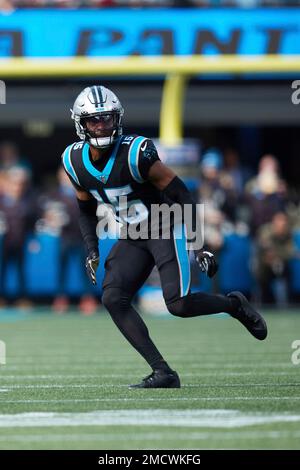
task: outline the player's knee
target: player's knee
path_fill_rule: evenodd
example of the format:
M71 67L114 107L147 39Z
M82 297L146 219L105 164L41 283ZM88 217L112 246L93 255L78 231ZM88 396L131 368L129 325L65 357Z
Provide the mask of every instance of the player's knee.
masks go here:
M108 288L110 289L105 289L102 296L102 303L106 309L110 312L114 310L115 308L119 308L121 294L121 290L120 289L112 288Z
M127 309L130 304L130 300L129 296L120 289L118 288L109 288L104 290L102 297L102 303L107 310L111 313L115 311L120 312L118 311L123 310Z
M186 307L185 300L184 298L180 298L180 299L168 304L167 307L170 313L175 316L181 317L185 317L186 315Z

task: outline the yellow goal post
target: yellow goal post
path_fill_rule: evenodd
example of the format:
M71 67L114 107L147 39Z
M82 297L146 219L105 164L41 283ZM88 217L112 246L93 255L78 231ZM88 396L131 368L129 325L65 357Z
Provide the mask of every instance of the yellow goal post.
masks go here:
M288 74L300 72L300 55L211 55L209 56L160 56L84 57L54 57L50 58L40 57L29 58L19 57L0 59L0 79L43 79L75 77L94 77L112 76L127 77L160 76L165 77L161 104L160 121L160 140L167 145L175 145L181 142L183 137L183 108L185 88L189 77L197 75L218 74L232 74L239 76L243 74Z

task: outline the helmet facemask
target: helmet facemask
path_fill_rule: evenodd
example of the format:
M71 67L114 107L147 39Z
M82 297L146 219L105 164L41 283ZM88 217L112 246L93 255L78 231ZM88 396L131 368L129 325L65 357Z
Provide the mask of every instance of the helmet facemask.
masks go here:
M104 148L108 147L113 144L118 137L122 134L122 117L120 112L115 112L114 111L110 112L96 113L91 115L85 116L80 118L80 130L84 135L86 140L93 146L97 148Z

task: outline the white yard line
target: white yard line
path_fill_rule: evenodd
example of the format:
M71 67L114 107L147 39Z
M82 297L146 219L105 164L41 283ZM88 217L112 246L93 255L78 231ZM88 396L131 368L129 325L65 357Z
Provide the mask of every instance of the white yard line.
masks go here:
M66 362L59 357L56 362L50 362L53 356L49 356L44 364L42 362L40 357L31 359L31 361L17 362L11 359L12 364L7 364L3 366L3 371L8 370L21 370L34 367L38 369L67 369L70 371L81 370L86 367L96 368L101 370L101 358L96 361L92 361L88 358L84 361L78 361L74 362L71 357ZM249 361L244 361L240 360L236 363L228 362L200 363L194 362L193 364L189 364L188 368L197 370L206 369L214 369L218 367L221 369L245 369L249 370L254 369L254 370L263 368L268 369L286 368L293 369L294 367L290 361L282 362L277 362L274 357L274 362L262 363L249 363ZM125 364L125 358L121 361L116 359L116 360L105 361L106 366L109 365L116 368L116 365L121 365L123 369L132 370L132 367ZM177 360L182 362L182 356ZM177 359L173 357L173 362ZM253 360L254 362L255 357L254 355ZM184 359L187 361L188 357Z
M235 431L217 431L215 428L213 431L180 433L176 430L168 433L150 432L139 431L139 434L132 434L100 433L88 434L84 432L80 433L64 434L58 434L55 430L53 435L29 434L30 432L27 428L23 435L21 430L14 436L0 435L0 442L10 443L19 442L42 442L59 442L59 443L76 441L85 442L116 442L123 441L127 443L135 441L147 441L151 440L165 443L167 441L185 441L214 440L218 439L227 440L232 440L282 439L286 438L291 439L296 439L300 438L300 432L288 431L266 431L262 432L256 431L244 431L239 428Z
M128 388L128 384L101 383L99 384L33 384L11 385L5 384L5 391L19 389L23 390L28 389L62 389L83 388L81 389L92 388L96 389L99 388L112 388L110 387L119 388ZM216 384L207 384L203 383L199 384L184 384L183 388L202 388L200 389L209 388L241 388L260 387L275 388L296 387L300 387L300 383L271 384L269 383L222 383Z
M72 399L22 399L0 400L0 403L11 404L25 404L46 403L44 404L53 403L72 403L115 402L142 402L140 403L149 402L155 402L159 401L166 402L192 402L225 401L250 401L259 402L260 400L267 401L278 401L283 400L296 401L300 400L300 396L259 396L247 397L243 396L231 397L190 397L152 397L152 398L144 396L145 397L121 398L94 398Z
M55 379L59 380L82 379L92 379L113 378L117 378L128 377L128 373L108 374L103 374L100 372L97 374L63 374L40 374L30 375L12 374L8 375L2 374L1 377L1 381L10 380L16 381L29 380L51 380ZM248 376L252 376L253 372L246 371L244 372L221 372L201 372L187 373L181 372L180 375L182 377L204 377L235 376L239 377ZM255 375L266 377L271 376L290 376L293 371L298 378L299 373L298 368L293 369L286 372L281 371L273 372L255 372ZM136 376L136 372L134 373L129 374L132 376Z
M84 389L85 388L108 388L112 387L117 388L124 388L124 387L128 388L128 385L124 384L32 384L30 385L5 385L6 389L6 390L33 389L51 389L80 388Z
M37 412L13 414L4 414L0 415L0 428L27 427L94 426L156 426L179 427L187 427L192 428L196 427L215 428L232 428L275 423L291 423L300 422L300 415L284 413L278 414L273 413L269 414L263 413L247 413L236 410L215 409L207 410L181 410L159 409L137 409L133 410L104 410L98 411L77 413L55 412Z
M100 374L84 375L79 374L81 375L76 374L72 375L47 374L25 375L17 374L19 375L8 375L2 374L1 377L1 381L4 380L22 380L43 379L47 379L51 380L56 379L66 379L64 380L73 379L98 378L103 377L103 375L99 373ZM123 376L127 376L127 374L117 374L116 376L118 377ZM112 374L107 374L106 377L113 377L116 375Z

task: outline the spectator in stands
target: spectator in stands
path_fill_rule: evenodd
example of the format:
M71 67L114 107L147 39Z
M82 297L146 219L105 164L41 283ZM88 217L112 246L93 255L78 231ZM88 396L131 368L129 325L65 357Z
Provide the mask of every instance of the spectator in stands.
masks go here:
M204 153L200 166L201 170L201 178L199 192L199 199L201 203L205 204L206 213L211 207L223 212L228 219L234 221L236 218L236 212L238 201L238 193L234 186L234 181L230 174L223 170L223 155L218 149L212 148Z
M53 303L53 310L58 313L64 313L68 309L70 300L66 294L66 277L70 259L75 255L80 255L81 259L80 266L85 266L85 255L82 244L82 237L79 229L78 220L78 206L73 188L63 168L60 168L57 175L58 181L57 187L41 197L39 204L42 208L43 214L42 218L37 225L37 230L61 236L61 246L59 266L59 292ZM91 314L95 312L97 305L95 299L90 295L84 295L80 301L80 308L83 314ZM84 269L83 278L86 282L86 289L89 290L88 280Z
M257 231L262 225L271 221L273 216L278 212L284 211L288 200L287 191L287 187L285 181L281 179L279 171L279 164L276 158L272 155L266 155L261 158L259 165L259 170L257 176L248 182L246 186L246 191L247 195L246 199L248 203L250 211L250 222L251 232L255 235Z
M105 7L185 7L183 8L192 7L227 7L254 8L263 6L267 7L278 6L298 6L298 0L0 0L0 11L12 11L16 8L82 8Z
M276 157L270 154L265 154L261 159L259 163L258 175L254 178L248 182L246 189L252 193L262 193L262 186L268 189L269 185L271 190L276 186L276 191L282 194L286 192L286 185L285 181L281 178L280 174L280 170L279 163Z
M3 189L0 199L0 217L2 230L1 251L0 282L0 292L1 304L5 303L7 296L5 289L7 277L7 269L12 261L15 265L17 270L18 282L18 300L17 305L21 307L29 307L30 304L27 298L26 285L26 277L24 271L24 244L29 234L33 227L35 218L35 207L33 193L29 186L30 180L30 172L24 168L18 167L12 167L4 171L4 176L2 181Z
M251 173L250 169L241 164L238 152L232 148L227 148L224 152L224 169L227 174L232 178L235 191L236 191L241 195L244 190L245 183L250 179Z
M16 144L10 141L3 141L0 145L0 172L9 169L13 167L21 167L25 168L29 170L31 166L29 162L24 158L20 154L19 150Z
M257 276L260 288L262 302L267 303L271 303L276 302L276 304L281 306L287 304L289 299L289 263L294 253L291 227L287 215L281 211L273 215L271 222L264 225L259 229L257 236L257 260L258 264L257 269Z
M15 8L13 0L0 0L0 12L3 14L8 14L12 13L15 9Z

